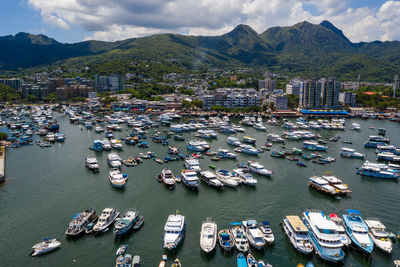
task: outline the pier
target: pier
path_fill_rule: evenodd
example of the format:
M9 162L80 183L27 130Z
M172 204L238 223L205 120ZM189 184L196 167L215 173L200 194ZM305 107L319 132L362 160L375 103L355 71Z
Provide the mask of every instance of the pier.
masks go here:
M4 182L5 180L5 146L2 145L0 148L0 183Z

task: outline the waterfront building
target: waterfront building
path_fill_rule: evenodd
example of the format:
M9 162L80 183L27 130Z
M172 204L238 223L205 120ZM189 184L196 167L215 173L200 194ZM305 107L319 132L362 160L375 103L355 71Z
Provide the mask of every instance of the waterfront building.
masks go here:
M339 106L339 99L340 87L340 82L339 82L332 78L328 79L322 78L317 83L317 87L321 87L321 100L320 104L325 108L327 109L331 108L338 108Z
M287 95L283 94L273 94L275 95L271 95L269 99L270 99L270 101L274 103L274 107L279 110L287 110L288 108L288 100Z
M303 89L300 95L300 106L304 108L317 109L321 107L320 103L321 95L321 84L316 81L316 80L312 79L310 80L305 81Z
M260 105L260 96L258 92L254 89L225 88L220 88L215 90L213 94L202 95L201 99L203 102L203 109L209 110L213 106L221 106L231 108L241 107L256 106Z
M95 74L94 81L96 90L103 91L118 91L123 90L123 76L119 74L115 74L108 76L101 76L97 74Z
M16 78L13 78L9 79L0 79L0 84L4 84L4 85L12 88L16 90L21 91L22 89L23 80L21 79Z
M357 95L354 93L346 92L344 92L339 94L339 100L340 104L345 105L343 106L348 106L355 107L356 105L356 99Z
M76 97L88 97L88 95L89 91L93 91L94 89L85 85L80 85L78 82L77 84L73 84L70 86L64 86L66 85L57 88L56 91L56 96L58 100L62 100L63 101Z
M300 95L303 90L304 84L304 82L299 80L293 80L288 84L286 86L286 93L289 94Z

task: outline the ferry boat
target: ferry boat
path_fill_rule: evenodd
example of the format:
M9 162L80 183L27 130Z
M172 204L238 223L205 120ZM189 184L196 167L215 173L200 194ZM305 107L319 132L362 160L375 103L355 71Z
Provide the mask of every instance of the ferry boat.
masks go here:
M183 182L189 189L198 190L199 188L199 181L196 172L193 170L182 170L181 173L181 178Z
M341 147L341 151L340 155L344 157L351 158L357 158L362 159L366 156L364 154L357 152L354 149L350 148L343 147L342 149Z
M220 169L216 171L216 175L219 180L220 180L223 185L230 187L235 187L239 185L239 182L235 179L234 175L230 172L225 170Z
M227 142L228 144L236 147L237 146L241 145L241 143L239 139L233 136L231 136L227 138Z
M359 248L363 252L370 254L373 249L373 242L368 233L368 227L365 223L361 216L361 213L357 210L353 210L349 209L346 214L342 215L346 232L352 241L352 244Z
M257 226L257 221L255 220L248 220L246 221L242 221L242 225L243 225L246 232L246 235L251 246L257 249L262 249L265 245L264 235L263 234Z
M316 151L325 151L327 150L327 146L324 146L317 143L319 142L309 141L304 141L303 144L303 149L306 149Z
M231 251L234 246L233 236L232 235L229 229L224 229L218 232L218 238L220 246L226 251Z
M264 241L268 244L273 244L274 242L274 235L271 228L270 223L267 221L263 221L259 223L258 227L263 235Z
M212 219L208 217L206 221L202 223L200 235L200 246L202 250L206 253L209 253L214 250L216 245L217 239L217 224L211 220Z
M198 160L195 158L192 157L190 158L185 159L184 166L185 164L186 169L189 169L195 171L196 173L201 171L200 165L199 164L199 160Z
M351 240L347 235L344 228L343 221L337 214L331 213L327 218L334 223L335 223L336 227L336 229L341 239L342 244L347 247L351 244Z
M393 243L389 237L388 232L387 234L386 227L378 220L380 219L372 218L366 218L365 222L369 229L369 235L373 242L376 247L389 254L391 254L393 249Z
M377 164L371 163L367 161L357 170L357 174L359 174L363 176L368 176L377 178L390 179L397 179L400 175L400 173L398 169L391 168L396 166L393 164L388 165L382 164Z
M249 249L249 243L247 238L246 233L243 226L241 222L233 222L231 223L230 224L230 231L232 235L235 247L239 252L246 253Z
M102 213L99 217L97 222L93 228L94 233L95 232L99 232L106 231L106 230L115 220L119 215L119 212L112 208L105 208L102 212Z
M233 153L226 149L219 149L217 153L217 156L221 158L236 159L236 154Z
M223 187L223 183L217 178L216 174L211 171L207 170L205 171L201 171L199 174L201 179L210 186L217 188L219 188L218 189Z
M127 179L128 179L126 174L122 174L118 168L114 168L109 171L109 180L113 187L119 188L123 188L125 186Z
M120 218L116 219L114 227L113 233L117 235L122 235L126 234L132 229L133 225L137 222L139 217L139 213L135 210L128 210L123 214L122 218Z
M121 164L121 159L118 154L114 153L110 153L109 155L108 153L107 161L109 165L113 168L117 168L121 167L122 163Z
M169 169L163 169L161 173L161 178L164 184L169 187L174 187L175 185L175 178L171 170Z
M89 209L82 212L78 213L74 216L72 221L70 222L68 227L64 233L68 236L76 236L84 232L88 224L92 223L93 222L97 219L97 216L95 210L91 209Z
M309 232L309 236L314 249L319 256L323 259L332 262L340 262L344 260L345 253L342 248L343 246L340 236L336 229L337 229L336 225L331 221L327 219L322 211L314 211L308 210L303 213L303 221Z
M384 137L380 135L376 136L371 136L369 137L369 141L376 142L390 143L390 140L389 139Z
M259 150L258 150L252 146L250 145L240 144L242 145L240 145L236 148L235 149L236 152L240 152L252 155L257 155L259 154Z
M85 166L89 169L94 171L98 171L99 169L98 161L97 160L95 156L94 155L90 155L85 158Z
M248 163L249 169L250 171L257 174L265 176L271 176L273 173L273 171L265 169L265 167L259 163L257 162L250 162Z
M278 135L276 134L268 134L267 137L267 142L283 143L284 141L285 140Z
M400 156L390 152L381 152L377 154L377 160L380 161L391 162L396 163L400 162Z
M400 155L400 149L393 145L378 145L377 148L376 153L388 152L392 153L396 155Z
M166 223L164 228L163 243L163 248L171 251L172 250L176 248L181 242L183 240L186 228L185 217L182 215L177 213L175 214L169 215Z
M251 174L249 169L245 169L239 168L238 169L234 169L233 171L238 177L242 179L244 184L252 186L256 186L257 182L258 182L257 179L254 178L252 174Z
M339 190L339 194L345 195L352 192L349 188L347 184L343 184L342 180L332 175L323 175L322 178L326 180L329 184L337 190Z
M369 148L377 148L379 146L383 146L387 144L384 142L368 141L367 140L364 144L364 147Z
M197 152L204 152L206 150L202 144L198 141L189 141L187 144L187 149Z
M287 236L294 247L300 252L304 254L311 254L313 251L313 247L310 242L309 237L308 230L299 217L294 215L290 215L285 217L282 223L282 226Z
M243 136L242 141L244 143L250 144L254 144L256 143L256 139L249 136Z
M32 250L30 254L32 257L44 254L56 249L61 246L61 242L58 239L44 238L43 242L36 244L32 247Z

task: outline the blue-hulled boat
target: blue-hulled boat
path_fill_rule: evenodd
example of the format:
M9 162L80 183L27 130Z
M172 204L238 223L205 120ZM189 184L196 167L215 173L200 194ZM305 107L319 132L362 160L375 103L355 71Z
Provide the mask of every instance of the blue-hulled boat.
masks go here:
M325 151L327 150L327 146L324 146L317 143L319 142L309 141L304 141L303 144L303 149L306 149L316 151Z
M349 236L353 244L363 252L370 254L373 249L373 242L368 233L368 227L362 218L360 211L356 210L349 209L346 214L343 215L343 221L347 235Z
M237 267L247 267L247 263L246 258L242 253L239 253L237 257Z

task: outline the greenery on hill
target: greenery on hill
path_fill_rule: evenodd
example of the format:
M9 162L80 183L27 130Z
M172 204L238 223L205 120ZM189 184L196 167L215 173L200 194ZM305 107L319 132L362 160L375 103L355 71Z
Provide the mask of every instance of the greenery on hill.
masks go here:
M391 87L379 86L364 86L360 87L357 93L357 106L370 107L375 108L381 111L383 111L390 107L400 109L400 99L396 97L392 97L393 95L393 90ZM366 92L373 92L377 94L366 94Z
M318 25L305 22L301 22L289 27L273 27L258 35L250 26L240 25L230 32L220 36L191 36L175 34L159 34L147 37L130 39L114 42L89 41L72 44L63 44L46 36L21 33L14 36L0 37L0 68L1 72L10 74L30 68L29 71L60 69L66 71L71 71L82 76L91 76L95 73L107 74L114 73L138 72L148 77L156 77L169 72L184 72L196 70L203 70L213 67L229 68L248 67L264 68L284 74L300 76L304 78L324 76L335 76L340 79L356 80L359 74L364 81L391 81L394 74L399 71L400 61L400 42L351 43L343 33L327 20Z

